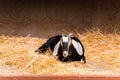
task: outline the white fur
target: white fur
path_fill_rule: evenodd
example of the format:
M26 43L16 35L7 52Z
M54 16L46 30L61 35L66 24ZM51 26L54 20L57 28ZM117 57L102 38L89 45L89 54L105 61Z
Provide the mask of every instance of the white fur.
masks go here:
M56 56L57 55L60 44L60 40L55 46L53 52L53 56Z
M83 52L82 47L80 43L74 40L72 40L72 43L74 47L80 56L81 54L82 56Z
M68 42L69 40L69 38L64 36L62 38L63 42Z
M63 51L63 56L66 57L68 56L68 52L67 51Z
M67 51L63 51L63 54L67 55L65 54L69 53Z

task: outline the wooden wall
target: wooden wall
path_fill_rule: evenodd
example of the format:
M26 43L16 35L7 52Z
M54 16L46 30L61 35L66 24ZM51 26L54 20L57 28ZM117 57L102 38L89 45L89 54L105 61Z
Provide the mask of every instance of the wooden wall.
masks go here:
M42 37L49 37L53 35L59 34L65 31L72 32L73 32L76 30L79 32L83 33L85 29L91 29L97 27L98 27L108 32L113 32L113 28L117 28L119 32L120 30L120 0L0 0L0 34L8 35L27 36L29 33L31 36Z

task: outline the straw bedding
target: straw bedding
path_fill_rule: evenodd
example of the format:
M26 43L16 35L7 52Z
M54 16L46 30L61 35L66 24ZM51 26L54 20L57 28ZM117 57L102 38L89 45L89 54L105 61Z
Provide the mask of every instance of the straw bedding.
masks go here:
M36 49L46 41L46 39L44 39L32 37L26 36L28 37L23 37L5 36L0 35L0 73L3 74L26 74L68 74L87 75L119 75L120 73L120 37L119 33L115 33L111 34L103 33L99 30L96 31L92 30L91 31L87 31L83 34L76 33L76 35L82 42L84 46L85 50L85 54L87 63L85 64L79 61L77 62L66 62L68 63L60 62L55 56L54 58L51 54L51 52L49 49L45 54L39 53L39 54L34 52Z

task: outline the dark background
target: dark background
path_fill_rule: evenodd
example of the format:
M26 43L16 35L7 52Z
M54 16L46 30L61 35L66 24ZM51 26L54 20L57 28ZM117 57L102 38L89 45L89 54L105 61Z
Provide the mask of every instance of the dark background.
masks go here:
M53 35L60 34L63 32L73 32L77 30L78 32L83 33L86 29L90 29L98 27L107 32L114 32L114 28L120 31L120 0L0 0L0 34L8 35L23 36L27 36L29 33L31 36L40 37L49 37Z

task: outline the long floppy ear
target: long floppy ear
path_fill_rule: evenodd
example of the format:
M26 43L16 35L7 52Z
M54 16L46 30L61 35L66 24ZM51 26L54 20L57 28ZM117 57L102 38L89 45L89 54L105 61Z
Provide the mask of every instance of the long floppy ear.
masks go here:
M59 41L55 46L53 50L53 56L57 56L60 45L61 42Z
M72 44L76 50L79 55L83 55L84 53L84 49L82 44L78 38L74 37L72 39Z

